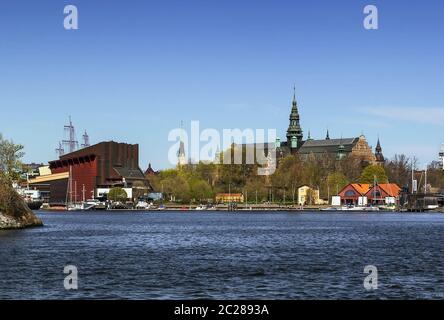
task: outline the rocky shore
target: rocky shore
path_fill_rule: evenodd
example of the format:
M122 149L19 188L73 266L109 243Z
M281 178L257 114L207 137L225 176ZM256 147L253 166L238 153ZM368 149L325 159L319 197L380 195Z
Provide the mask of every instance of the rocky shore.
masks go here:
M26 204L22 199L15 191L4 179L0 179L0 229L20 229L30 227L42 226L43 224L41 220L30 210Z

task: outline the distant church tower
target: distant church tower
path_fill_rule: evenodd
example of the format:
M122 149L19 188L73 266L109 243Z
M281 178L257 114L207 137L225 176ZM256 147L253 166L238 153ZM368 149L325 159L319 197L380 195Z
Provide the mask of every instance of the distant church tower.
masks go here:
M179 167L183 166L187 164L185 152L185 146L182 137L180 139L180 143L178 153L177 152L178 160L178 165ZM181 130L183 130L183 123L181 120Z
M184 142L182 141L180 141L180 145L178 153L178 165L180 166L184 166L186 163L186 157L185 153Z
M377 164L383 165L385 161L385 159L382 152L382 148L381 147L379 138L378 137L377 145L375 149L375 153L376 161Z
M303 132L300 125L300 118L297 105L295 94L295 87L294 90L294 94L292 103L292 107L289 119L290 121L286 136L287 138L287 145L290 149L292 153L299 149L303 143L302 138L303 140Z

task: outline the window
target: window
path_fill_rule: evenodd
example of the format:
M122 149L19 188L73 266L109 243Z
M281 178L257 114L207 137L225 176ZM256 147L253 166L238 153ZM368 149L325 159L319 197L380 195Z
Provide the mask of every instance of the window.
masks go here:
M345 192L345 196L348 197L352 197L356 196L356 194L353 190L349 190Z

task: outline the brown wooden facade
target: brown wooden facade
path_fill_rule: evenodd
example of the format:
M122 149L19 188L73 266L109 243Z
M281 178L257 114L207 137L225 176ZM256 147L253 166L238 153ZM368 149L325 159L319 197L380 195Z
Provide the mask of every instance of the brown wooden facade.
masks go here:
M139 158L139 146L135 144L118 143L113 141L108 142L103 142L62 156L58 159L49 163L52 174L70 172L72 187L73 199L80 201L84 199L89 199L94 197L94 192L96 188L110 188L115 186L128 187L136 187L140 189L145 189L150 192L150 186L138 164ZM51 191L51 203L56 197L58 202L61 193L67 194L66 185Z

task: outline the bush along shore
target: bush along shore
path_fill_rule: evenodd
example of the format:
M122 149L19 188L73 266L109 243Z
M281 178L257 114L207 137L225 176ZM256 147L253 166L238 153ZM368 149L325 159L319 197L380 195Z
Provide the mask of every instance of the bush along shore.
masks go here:
M42 221L31 211L23 200L13 188L9 182L9 180L0 174L0 229L20 229L30 227L35 227L43 225Z

